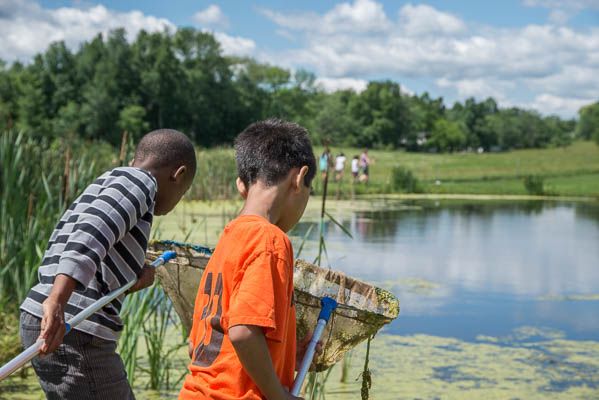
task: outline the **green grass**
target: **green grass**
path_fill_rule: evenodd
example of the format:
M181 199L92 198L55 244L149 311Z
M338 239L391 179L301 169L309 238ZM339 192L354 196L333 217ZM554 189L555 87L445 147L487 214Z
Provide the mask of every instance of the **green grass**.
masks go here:
M578 141L567 147L546 149L520 150L503 153L493 153L477 154L472 153L438 154L407 153L402 151L370 150L369 155L374 161L370 169L370 185L355 185L355 194L389 193L391 189L391 171L394 166L402 166L410 169L421 182L425 193L476 194L526 194L522 178L527 175L537 175L544 178L546 191L549 195L568 196L584 196L599 197L599 146L592 142ZM348 158L360 153L360 149L332 148L335 155L343 151ZM343 194L351 193L351 186L349 182L349 163L347 163L345 181L341 187ZM322 152L322 148L314 148L317 156ZM332 183L331 188L333 194L336 189L337 183ZM438 180L440 184L434 184Z
M528 195L523 184L523 179L519 178L512 178L510 179L500 179L490 180L486 179L467 181L444 181L439 185L435 185L434 182L428 182L425 186L425 192L429 193L450 194L458 193L477 194L504 195ZM545 178L545 190L548 195L571 196L590 196L594 197L599 196L599 173L593 174L584 174L572 176L553 176Z

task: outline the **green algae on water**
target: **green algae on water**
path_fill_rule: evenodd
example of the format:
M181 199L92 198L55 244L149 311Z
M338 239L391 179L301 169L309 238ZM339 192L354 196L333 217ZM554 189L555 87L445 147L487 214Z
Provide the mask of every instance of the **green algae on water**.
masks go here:
M580 294L558 295L547 295L539 297L539 301L599 301L599 292L594 294Z
M560 338L559 331L538 329L524 326L504 337L480 336L481 341L470 343L458 339L426 335L415 335L407 336L380 334L372 341L369 366L372 373L371 398L379 400L424 399L524 399L539 400L550 399L590 399L599 397L599 341L577 341ZM349 369L347 383L340 383L341 368L339 364L334 367L326 385L326 400L359 399L361 382L358 378L363 364L354 361ZM44 399L34 376L30 375L25 381L15 377L0 383L0 400L31 400ZM158 392L145 390L141 382L133 388L137 398L144 399L161 398L176 399L179 389ZM352 352L355 360L363 359L365 355L365 344L361 344ZM183 349L174 356L181 359L176 363L181 366L189 361Z

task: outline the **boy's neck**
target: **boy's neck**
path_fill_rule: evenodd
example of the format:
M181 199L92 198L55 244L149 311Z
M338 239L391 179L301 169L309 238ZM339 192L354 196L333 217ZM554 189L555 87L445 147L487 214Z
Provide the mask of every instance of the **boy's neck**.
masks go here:
M279 222L281 214L283 199L281 195L281 189L278 185L268 186L268 187L264 185L259 181L252 185L251 185L244 205L239 215L257 215L266 219L271 223L275 225Z

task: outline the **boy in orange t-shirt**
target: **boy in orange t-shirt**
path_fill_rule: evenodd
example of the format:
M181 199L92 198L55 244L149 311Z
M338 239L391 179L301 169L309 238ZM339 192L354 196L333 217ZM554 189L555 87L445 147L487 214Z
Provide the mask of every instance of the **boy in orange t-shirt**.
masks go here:
M297 124L271 119L250 125L237 138L235 144L238 173L237 188L246 202L239 216L227 225L203 274L196 297L192 329L190 333L190 355L192 359L179 398L184 400L197 399L298 399L286 391L292 386L297 360L301 360L306 340L299 344L296 356L296 317L293 296L293 253L291 244L286 234L301 218L309 198L311 183L316 171L316 164L307 131Z

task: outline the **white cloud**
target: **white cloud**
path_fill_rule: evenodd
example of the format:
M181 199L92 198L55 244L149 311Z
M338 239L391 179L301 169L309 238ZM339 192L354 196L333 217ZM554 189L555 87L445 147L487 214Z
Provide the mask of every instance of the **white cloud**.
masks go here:
M25 61L29 59L35 54L44 51L51 42L63 40L70 48L74 48L83 41L91 39L100 32L105 34L112 29L123 27L127 32L129 39L133 39L138 32L143 29L147 31L161 31L165 29L175 29L174 25L166 19L146 15L139 11L122 12L110 10L102 5L98 5L87 8L79 8L65 7L54 9L44 9L36 2L25 0L0 0L0 57L8 61L21 60Z
M221 28L226 29L229 25L229 21L227 17L221 10L219 6L214 4L209 6L205 9L198 12L193 16L194 21L198 23L204 27Z
M220 42L223 54L228 55L249 56L253 54L256 48L256 44L253 40L238 36L232 36L222 32L213 32L216 39Z
M490 79L478 78L472 79L452 80L445 78L441 78L436 81L436 85L441 88L452 88L456 90L460 98L474 97L480 99L484 99L488 97L493 97L500 102L508 102L506 95L507 91L515 89L514 84L510 82L495 82Z
M371 0L355 0L354 3L341 3L336 5L330 11L323 15L316 14L311 12L307 13L285 14L268 9L258 9L261 13L270 19L281 27L291 30L295 30L311 32L319 32L325 34L331 34L343 32L354 33L377 33L386 32L392 25L388 19L381 4Z
M532 103L528 105L528 106L538 110L542 110L547 114L553 114L565 117L572 117L577 115L579 108L597 101L599 97L583 99L563 97L545 93L536 96Z
M463 21L453 15L439 11L432 7L424 4L418 5L408 4L401 8L399 13L400 19L400 26L407 35L412 35L417 36L431 34L456 34L464 31L466 27Z
M316 79L316 84L320 87L327 92L334 92L338 90L352 89L356 92L361 92L366 89L368 82L362 79L348 78L333 78L321 77Z
M503 104L517 104L545 93L565 99L586 99L599 96L599 47L599 28L578 29L550 24L544 25L529 25L517 28L499 28L477 24L470 25L458 17L426 5L405 5L398 10L398 18L394 21L388 18L383 9L371 0L339 4L323 14L285 14L268 10L261 12L281 28L295 34L297 45L294 49L270 54L270 59L280 60L315 71L317 75L328 78L361 79L367 76L382 76L398 80L415 79L434 83L444 97L461 99L471 96L482 98L493 96ZM338 10L357 10L365 6L378 12L362 13L365 29L356 26L353 30L342 24L321 25L324 20L337 21L347 14ZM540 112L554 112L555 106L544 97L529 102L529 106L541 107ZM379 30L373 28L372 21L378 21Z
M381 4L371 0L355 0L353 4L349 3L344 3L338 4L329 12L323 17L323 22L326 26L330 27L336 31L340 29L362 32L378 32L385 31L389 28L390 24Z
M9 61L19 60L26 61L36 54L45 51L49 44L56 41L63 41L73 50L82 42L91 39L99 33L105 34L114 29L123 27L126 31L129 40L133 40L140 30L152 31L175 30L176 26L166 19L143 14L141 11L120 12L108 9L101 4L87 8L64 7L56 9L45 9L33 0L18 0L12 1L0 0L0 58ZM253 40L220 32L212 32L220 43L224 54L245 56L253 54L257 46ZM212 24L223 24L227 20L217 6L211 6L194 16ZM204 13L201 18L197 16Z
M598 68L588 65L566 65L556 73L530 80L529 84L535 91L564 97L584 99L593 98L599 99L599 89Z

